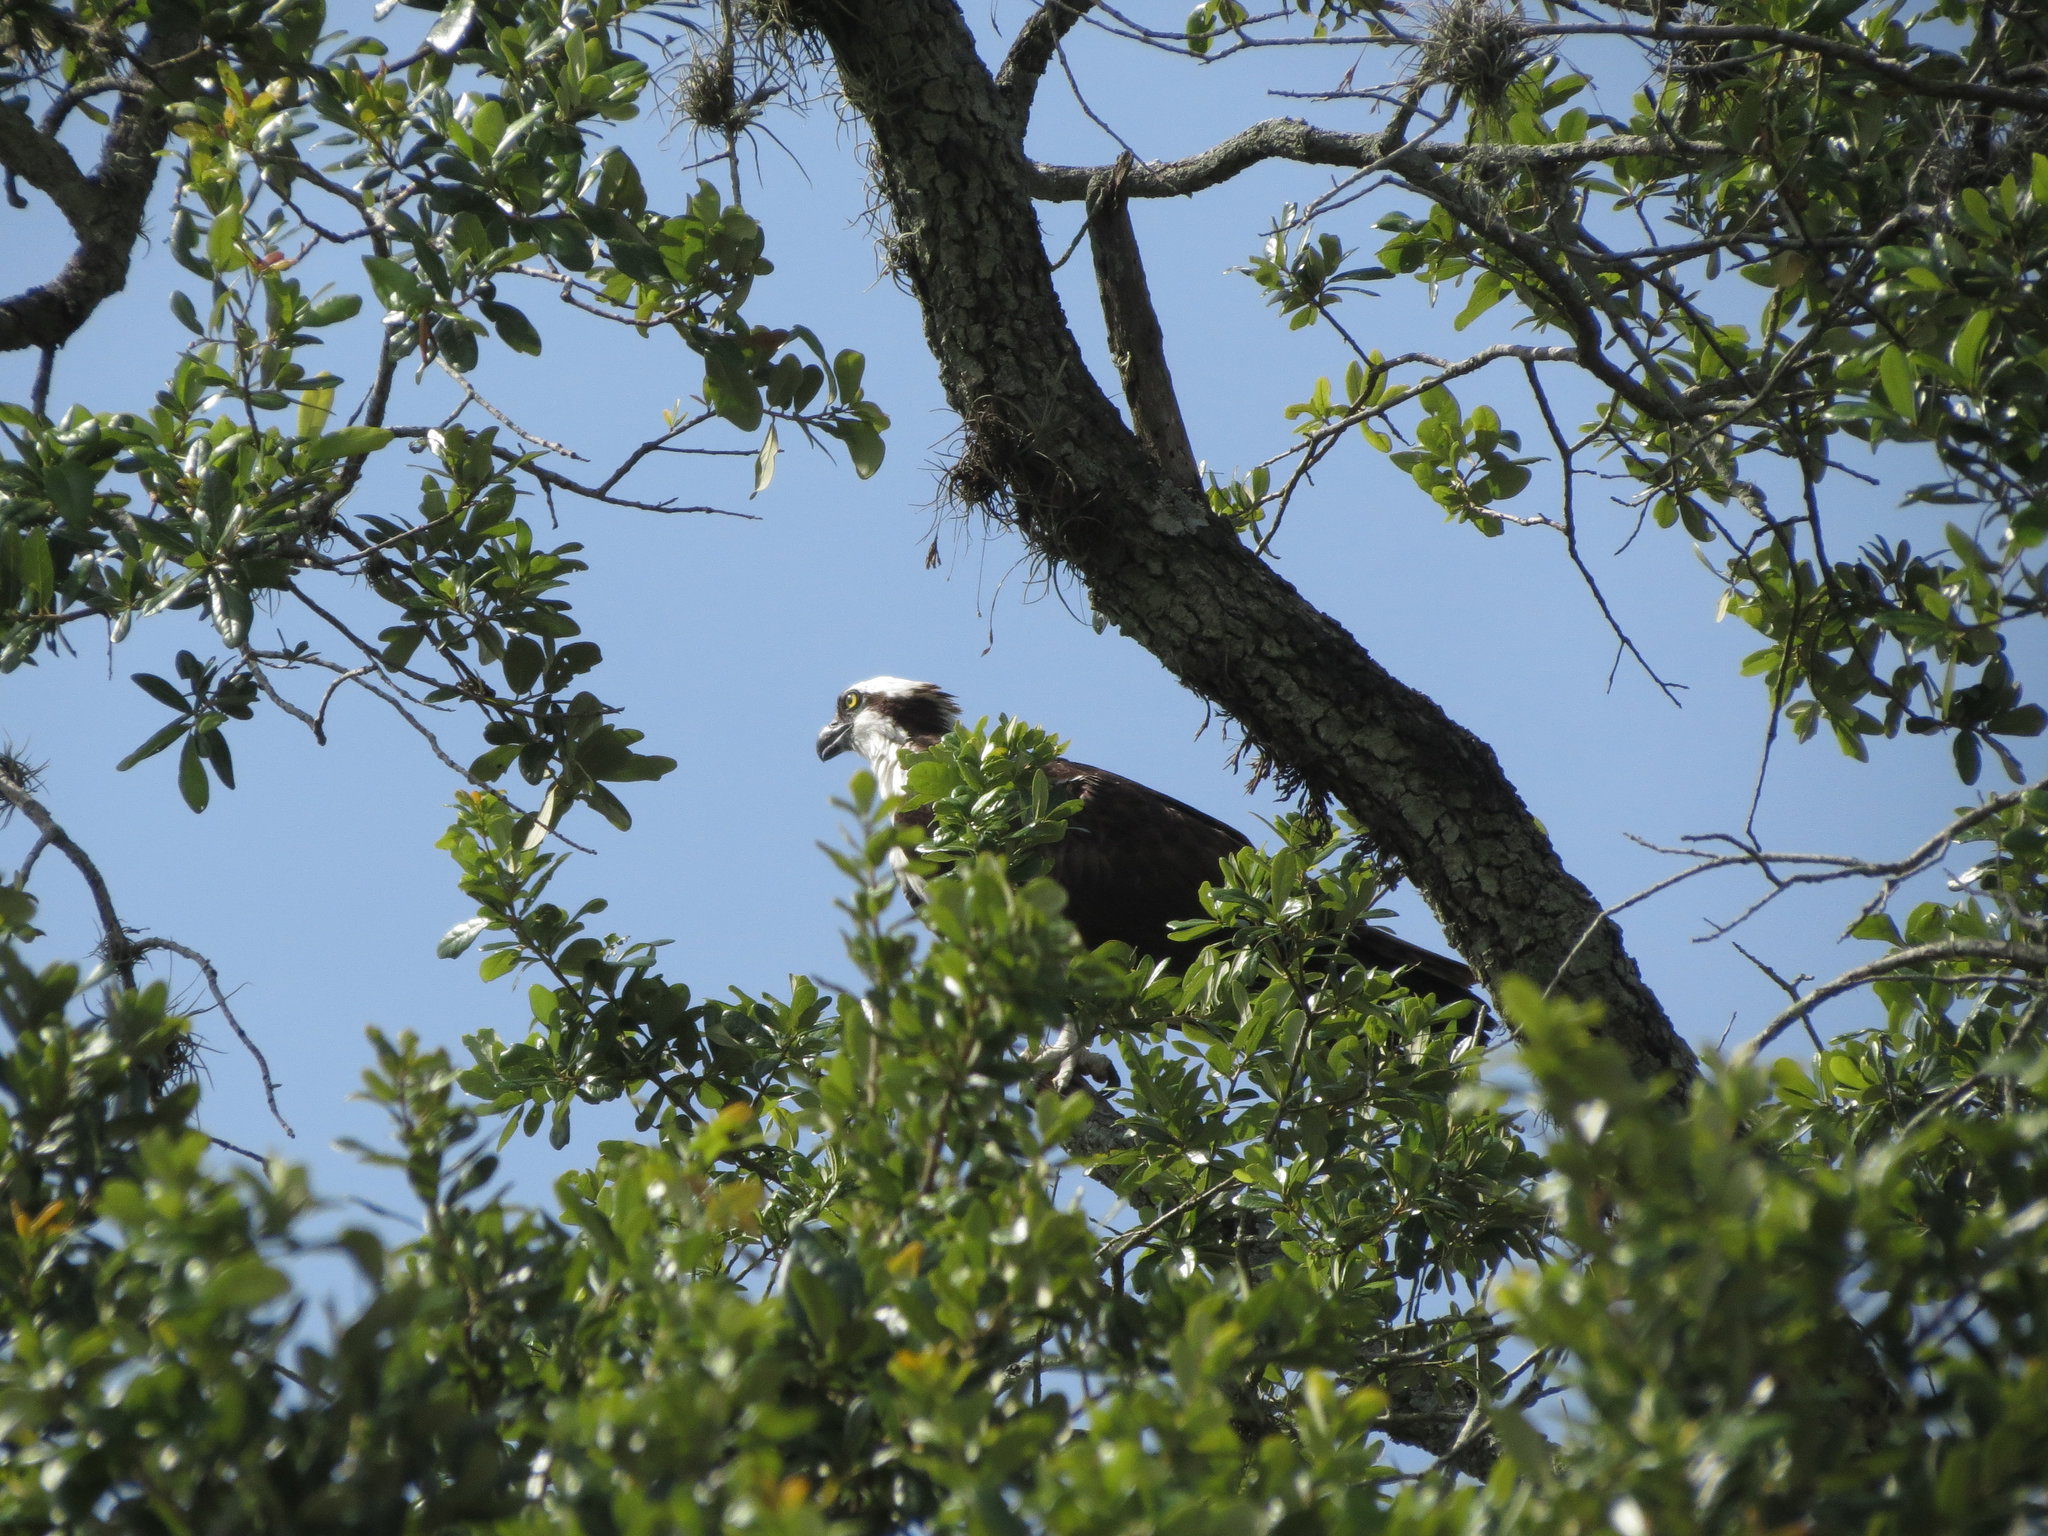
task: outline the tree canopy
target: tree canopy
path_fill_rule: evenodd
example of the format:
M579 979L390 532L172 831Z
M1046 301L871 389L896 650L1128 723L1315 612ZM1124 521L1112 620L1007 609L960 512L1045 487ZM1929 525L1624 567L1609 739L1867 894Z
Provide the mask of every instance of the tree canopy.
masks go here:
M236 730L266 710L324 736L338 689L374 694L463 785L443 846L474 914L441 947L528 982L528 1019L468 1037L469 1058L378 1033L367 1083L422 1221L415 1241L326 1220L303 1174L196 1131L191 1022L149 968L163 954L198 964L226 1024L232 982L179 942L136 930L20 753L0 755L0 796L34 837L0 904L6 1345L0 1348L0 1509L21 1529L1513 1530L2011 1529L2040 1521L2048 1453L2044 790L2023 758L2046 722L2023 666L2044 601L2042 221L2048 214L2048 24L1992 0L1393 4L1206 0L1171 28L1086 0L1049 0L992 57L951 0L722 0L709 5L448 0L417 40L333 32L318 0L8 6L0 142L9 198L60 212L75 249L55 274L6 274L0 346L42 360L30 397L0 404L0 671L60 663L75 634L195 621L204 640L135 684L169 715L120 766L173 774L192 813L235 784ZM898 827L863 776L843 804L849 984L758 995L670 977L655 942L603 931L576 841L581 806L620 830L679 750L607 704L576 588L585 563L537 514L579 500L648 515L691 508L640 490L642 466L698 450L748 453L758 491L805 440L873 475L891 422L831 319L755 312L774 237L744 207L743 168L786 97L830 90L859 129L882 259L915 300L959 431L942 485L956 507L1023 544L1230 721L1300 808L1219 871L1180 967L1080 951L1040 852L1064 827L1041 770L1058 739L1009 718L955 731L912 770L932 834ZM1333 455L1374 455L1479 538L1559 538L1624 656L1664 686L1611 608L1583 541L1592 486L1613 482L1642 536L1689 539L1746 626L1765 740L1827 738L1855 758L1938 736L1974 802L1891 862L1766 849L1751 826L1693 846L1675 877L1745 869L1761 895L1838 882L1873 959L1811 988L1732 1052L1695 1050L1484 743L1283 580L1275 563ZM1343 367L1304 382L1262 465L1212 473L1193 439L1129 211L1278 163L1305 168L1243 269L1291 329L1326 329ZM1294 49L1300 98L1362 132L1288 117L1232 125L1188 159L1059 165L1031 154L1039 84L1082 47L1170 53L1197 79L1256 49ZM537 298L688 349L694 397L619 465L591 473L471 382L485 353L540 354ZM50 410L51 371L130 276L167 167L184 353L147 410ZM1492 1024L1349 959L1342 938L1402 879L1420 891L1494 999ZM572 1146L577 1106L627 1103L636 1135L591 1148L543 1212L496 1188L497 1150L521 1134ZM685 204L660 209L617 131L663 84L713 155ZM1079 204L1123 409L1087 368L1038 209ZM37 954L39 894L64 864L91 889L102 944L82 966ZM1066 1096L1036 1074L1028 1048L1069 1021L1114 1047L1124 1081ZM1385 356L1356 315L1369 294L1456 302L1441 350ZM310 1318L294 1265L316 1251L346 1256L364 1295L328 1327ZM1814 1010L1867 987L1884 1022L1824 1039ZM1899 497L1925 534L1867 537L1871 496ZM926 859L931 900L908 918L889 854ZM380 467L412 464L410 509L362 493ZM461 392L455 416L419 415L428 370Z

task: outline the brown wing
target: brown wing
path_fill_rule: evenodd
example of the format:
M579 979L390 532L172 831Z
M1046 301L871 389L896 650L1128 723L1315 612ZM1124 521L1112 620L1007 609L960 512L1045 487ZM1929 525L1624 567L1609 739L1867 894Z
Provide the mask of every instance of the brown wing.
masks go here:
M1403 972L1402 983L1415 994L1433 994L1440 1004L1464 1000L1479 1001L1475 974L1463 963L1400 938L1384 930L1360 924L1346 944L1349 953L1368 966L1382 970Z
M1168 923L1201 917L1200 885L1220 879L1218 860L1249 844L1236 829L1186 804L1107 770L1058 758L1046 769L1055 797L1082 801L1063 839L1052 847L1052 876L1068 893L1067 913L1088 948L1116 939L1151 957L1187 959L1190 951L1168 939Z
M1088 947L1119 939L1151 958L1186 961L1191 950L1168 937L1169 923L1202 917L1199 888L1221 878L1217 862L1249 843L1235 828L1175 799L1109 771L1060 759L1047 768L1055 795L1083 801L1063 840L1053 847L1053 876L1069 893L1068 914ZM1403 972L1407 986L1445 1002L1477 998L1474 973L1461 962L1372 927L1361 925L1346 946L1357 959L1374 968Z
M1088 948L1116 939L1153 958L1185 962L1192 950L1169 939L1168 924L1201 917L1200 886L1220 879L1219 860L1250 844L1237 829L1195 808L1113 772L1061 758L1047 766L1055 799L1080 799L1083 806L1069 822L1066 836L1052 848L1052 876L1068 894L1067 914ZM1477 998L1475 977L1466 965L1382 930L1361 925L1346 946L1357 959L1374 968L1403 972L1411 989L1434 993L1441 1002ZM898 823L930 827L929 806L898 813Z

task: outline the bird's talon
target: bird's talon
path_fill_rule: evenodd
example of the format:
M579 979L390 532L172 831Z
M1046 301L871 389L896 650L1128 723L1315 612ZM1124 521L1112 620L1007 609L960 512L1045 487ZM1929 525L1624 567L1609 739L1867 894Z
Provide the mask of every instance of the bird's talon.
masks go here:
M1028 1058L1033 1066L1053 1065L1053 1070L1040 1076L1036 1081L1038 1088L1048 1088L1062 1096L1072 1091L1076 1076L1110 1087L1120 1086L1120 1079L1110 1058L1091 1049L1074 1047L1056 1043Z

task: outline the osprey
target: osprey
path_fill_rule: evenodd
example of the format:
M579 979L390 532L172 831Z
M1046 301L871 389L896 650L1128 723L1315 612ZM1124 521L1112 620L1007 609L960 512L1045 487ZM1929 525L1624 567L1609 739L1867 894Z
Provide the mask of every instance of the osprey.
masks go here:
M1081 801L1063 839L1051 846L1052 876L1067 892L1067 916L1089 949L1114 939L1153 959L1185 959L1189 951L1170 942L1169 923L1202 917L1201 884L1219 879L1219 860L1251 844L1237 829L1165 794L1110 771L1060 758L1046 766L1055 798ZM816 738L820 761L854 750L866 760L883 795L900 796L907 786L902 751L930 748L960 716L954 699L934 684L881 675L852 685L840 695L835 715ZM1407 972L1414 990L1435 992L1442 1001L1476 999L1474 973L1456 961L1376 929L1361 926L1347 948L1373 968ZM899 819L925 820L914 811Z

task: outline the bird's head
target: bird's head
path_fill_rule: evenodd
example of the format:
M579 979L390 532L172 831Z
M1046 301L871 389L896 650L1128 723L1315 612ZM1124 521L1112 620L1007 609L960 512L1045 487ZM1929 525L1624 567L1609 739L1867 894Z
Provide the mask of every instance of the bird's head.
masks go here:
M924 748L941 738L957 719L960 710L952 697L934 684L880 675L852 685L840 694L833 719L818 733L817 752L820 760L828 760L850 749L860 753L880 777L894 779L898 770L898 752L904 748Z

